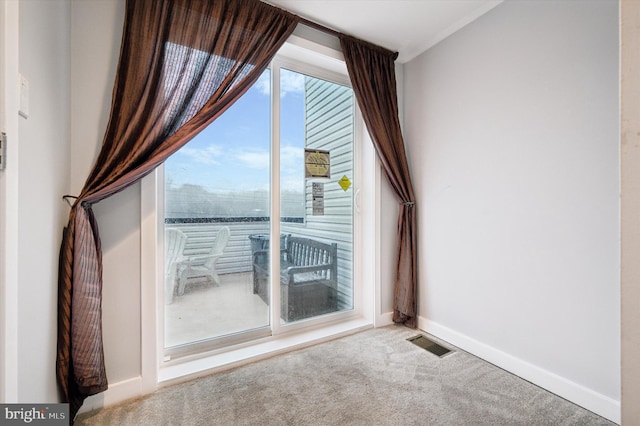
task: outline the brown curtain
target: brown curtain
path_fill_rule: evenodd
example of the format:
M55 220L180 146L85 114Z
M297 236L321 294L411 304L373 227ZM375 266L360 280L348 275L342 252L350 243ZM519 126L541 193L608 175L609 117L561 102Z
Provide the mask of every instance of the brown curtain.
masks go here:
M186 0L128 0L120 55L114 87L110 117L99 156L80 194L72 208L61 246L59 280L57 374L60 386L71 407L72 420L86 397L107 390L102 341L101 314L102 261L98 228L91 205L122 190L149 173L221 114L255 82L293 30L298 20L296 16L255 0L190 1Z
M400 201L398 224L398 241L396 279L394 290L394 310L393 321L413 328L417 327L417 252L415 200L398 115L397 94L394 62L397 54L382 48L341 34L341 45L354 91L366 125L386 175Z

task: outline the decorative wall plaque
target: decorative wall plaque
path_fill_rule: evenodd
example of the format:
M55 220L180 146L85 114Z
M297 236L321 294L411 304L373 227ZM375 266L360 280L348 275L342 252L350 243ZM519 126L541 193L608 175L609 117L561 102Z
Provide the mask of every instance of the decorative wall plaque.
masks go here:
M330 151L309 149L305 149L305 178L330 178Z

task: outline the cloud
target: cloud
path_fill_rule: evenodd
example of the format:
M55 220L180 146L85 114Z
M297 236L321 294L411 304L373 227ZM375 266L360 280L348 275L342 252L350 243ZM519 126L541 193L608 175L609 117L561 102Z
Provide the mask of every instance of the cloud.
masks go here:
M303 170L304 156L304 151L302 147L288 146L281 146L280 150L281 164L281 169L285 170L289 170L293 168Z
M254 169L268 169L270 164L270 155L268 151L255 151L253 152L241 152L236 154L236 159L242 163L247 167Z
M284 69L281 70L280 87L281 96L284 97L289 93L296 94L304 94L304 88L305 76L301 74ZM254 86L256 88L264 95L269 95L271 91L270 73L265 72L258 79Z
M286 70L281 70L281 85L280 89L282 98L283 97L290 93L300 94L304 93L304 83L305 81L304 76L305 75Z
M215 145L209 145L204 148L195 148L186 146L177 151L182 155L187 157L191 160L198 163L209 165L217 165L221 164L221 159L223 155L223 151L222 147Z
M288 146L282 146L280 150L280 166L284 173L290 174L298 172L303 170L303 158L304 160L303 149L300 147ZM244 164L244 166L254 169L268 169L270 164L270 152L266 150L256 150L252 151L239 152L234 155L236 160Z
M261 76L259 78L254 85L254 87L258 89L261 94L265 95L269 95L271 91L270 74L270 72L263 72Z

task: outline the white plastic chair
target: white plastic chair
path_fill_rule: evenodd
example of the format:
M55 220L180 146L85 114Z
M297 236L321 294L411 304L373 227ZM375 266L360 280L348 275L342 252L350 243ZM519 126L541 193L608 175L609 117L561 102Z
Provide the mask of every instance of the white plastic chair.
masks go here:
M164 242L165 248L165 301L167 304L172 303L177 283L177 277L183 274L186 268L185 259L183 255L184 248L188 237L181 231L175 228L167 228L165 231L165 238Z
M222 254L228 243L230 232L228 227L222 227L219 231L208 254L202 255L189 256L184 262L186 267L180 271L178 276L179 280L177 294L180 296L184 294L184 288L186 284L186 279L194 277L204 277L220 285L220 279L216 271L215 267L218 259Z

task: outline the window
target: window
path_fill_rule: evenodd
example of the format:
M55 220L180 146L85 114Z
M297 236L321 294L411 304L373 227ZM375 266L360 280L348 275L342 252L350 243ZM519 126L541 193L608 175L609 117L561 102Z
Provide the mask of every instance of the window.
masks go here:
M299 59L302 48L288 45L253 87L224 114L164 163L163 220L166 274L164 279L163 328L165 356L175 357L279 333L284 330L347 317L357 311L354 259L357 243L354 232L355 196L358 180L355 151L356 137L356 106L343 63L337 63L340 74ZM326 173L312 173L304 164L312 157L326 161ZM314 60L336 69L336 60L316 56ZM293 254L294 246L310 252L300 261ZM269 262L272 257L280 262ZM278 242L272 245L274 235Z

